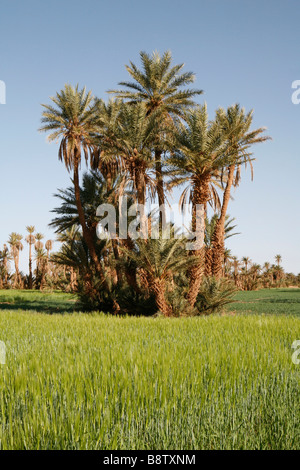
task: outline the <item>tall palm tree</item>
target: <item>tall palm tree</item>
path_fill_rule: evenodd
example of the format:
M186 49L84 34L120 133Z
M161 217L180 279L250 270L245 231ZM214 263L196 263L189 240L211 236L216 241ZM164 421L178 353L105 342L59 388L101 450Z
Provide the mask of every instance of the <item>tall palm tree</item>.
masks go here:
M35 244L36 240L35 235L34 237L35 227L33 226L27 226L26 229L28 233L28 234L26 237L26 242L28 243L29 247L29 286L28 284L29 289L32 289L33 287L32 265L32 246Z
M278 255L275 255L275 260L277 264L278 268L279 267L282 260L282 256L280 254L276 254Z
M106 131L110 138L105 137L100 140L102 161L110 161L120 159L123 172L127 174L127 182L131 182L138 203L144 205L146 201L146 192L147 188L153 191L154 185L150 173L153 167L153 163L151 151L151 146L158 132L154 113L145 120L146 108L145 103L139 103L132 105L121 103L118 107L118 114L114 120L113 126L109 123L105 125Z
M213 262L212 269L213 275L217 278L222 277L222 268L224 252L224 242L226 215L231 193L231 189L233 185L237 186L239 182L241 169L241 165L249 163L252 171L252 154L249 149L254 144L263 142L269 139L270 137L262 135L266 128L250 130L253 119L253 109L247 114L244 109L237 104L228 108L227 111L222 108L217 109L217 119L224 132L227 137L228 143L228 151L233 153L236 157L235 161L225 167L222 176L225 177L225 187L223 195L223 199L219 218L214 231L213 254Z
M179 117L184 117L184 111L195 105L193 98L197 95L202 94L202 90L197 90L186 88L186 86L194 82L196 76L191 72L182 73L184 64L172 66L172 56L170 51L167 51L161 55L157 52L153 52L151 56L145 52L140 52L140 57L142 65L141 71L132 61L126 68L134 82L120 82L119 85L125 87L125 90L111 90L110 92L116 94L118 98L124 99L130 103L144 102L146 105L146 115L149 116L154 112L159 116L159 121L165 129L167 125L172 128L173 120ZM158 198L159 206L163 207L165 203L165 194L163 176L163 165L162 158L164 152L167 148L161 136L157 138L153 149L155 153L156 179L156 187ZM160 214L160 224L166 218L163 210Z
M42 115L42 126L39 131L51 132L48 139L54 141L61 139L58 156L59 160L63 161L68 171L73 171L73 181L75 192L76 203L80 224L82 228L83 235L96 270L105 285L105 280L101 264L96 252L95 246L96 232L87 225L81 199L79 180L79 170L82 158L94 168L98 167L99 161L99 149L95 146L94 137L98 130L97 121L97 112L91 92L86 93L86 88L79 90L78 86L65 85L64 89L51 98L56 107L49 105L42 105L45 109Z
M194 107L185 117L186 126L180 126L177 135L177 145L178 151L168 159L169 165L173 166L172 172L173 176L173 185L180 184L187 184L187 186L182 194L181 200L182 204L188 200L192 202L192 230L196 235L196 239L200 241L202 236L201 234L202 228L205 225L207 204L212 200L217 200L215 185L216 181L219 177L222 168L236 162L236 157L232 153L228 151L228 143L225 135L219 125L217 120L209 121L206 105ZM203 273L205 249L203 246L194 252L199 258L199 264L191 268L190 286L188 297L190 304L194 306L199 289ZM197 226L197 207L204 206L204 212L202 216L202 223ZM198 245L202 245L201 241Z
M15 275L14 286L16 289L17 285L21 286L21 278L19 268L19 259L20 253L23 249L23 245L21 242L23 236L15 232L13 232L9 235L9 239L8 242L10 246L11 253L13 257L15 266Z

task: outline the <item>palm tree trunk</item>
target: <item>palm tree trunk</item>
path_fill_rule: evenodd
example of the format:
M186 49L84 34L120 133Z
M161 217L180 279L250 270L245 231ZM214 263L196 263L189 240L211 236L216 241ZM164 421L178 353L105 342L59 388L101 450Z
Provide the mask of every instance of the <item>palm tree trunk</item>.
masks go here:
M213 236L213 255L212 272L214 276L218 279L222 277L223 271L224 256L225 242L224 238L225 236L225 224L227 211L230 198L231 190L234 178L235 165L230 165L228 172L228 177L225 190L223 195L223 199L221 211L220 216L216 224Z
M103 274L102 267L98 258L96 252L93 239L90 231L87 226L83 209L81 201L80 193L79 178L78 165L76 161L74 164L74 181L75 197L78 214L83 233L83 236L87 245L93 262L95 266L97 272L102 280L106 283L105 279Z
M154 293L156 304L158 308L163 314L163 315L167 317L171 317L173 313L171 306L167 303L165 296L165 286L164 281L163 281L159 279L155 279L157 280L152 280L150 283L150 287L153 293Z
M203 275L205 266L205 256L204 233L197 233L196 206L199 205L203 205L204 207L203 219L201 224L204 228L206 216L205 209L210 197L210 189L209 187L211 178L210 174L206 174L194 182L193 197L192 220L192 230L196 235L200 248L190 252L190 255L197 256L198 259L196 264L190 269L189 276L190 277L189 290L187 295L187 299L192 308L196 301Z
M143 170L138 168L136 172L135 179L136 179L137 199L138 203L140 207L141 213L140 229L143 237L145 240L147 237L147 221L145 212L146 190L145 183L144 174Z
M31 291L33 287L32 270L32 245L33 244L29 243L29 288Z
M103 273L102 267L95 250L94 242L93 237L91 233L86 224L85 216L81 201L80 193L79 178L78 166L79 156L79 151L76 147L75 153L74 170L74 181L75 197L78 214L83 233L83 236L86 242L93 262L97 273L101 279L103 287L109 292L109 287ZM115 313L120 310L118 303L114 300L114 306L113 308Z
M155 150L155 161L156 181L157 193L158 197L158 201L160 209L159 216L159 225L160 231L161 231L166 222L165 203L164 185L163 181L162 166L162 151L158 149L159 150Z

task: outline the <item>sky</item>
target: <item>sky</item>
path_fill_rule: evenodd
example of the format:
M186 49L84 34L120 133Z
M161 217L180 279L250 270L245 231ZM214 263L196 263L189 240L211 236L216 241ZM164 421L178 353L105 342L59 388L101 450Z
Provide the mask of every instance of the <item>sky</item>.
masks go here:
M254 109L253 128L265 126L272 140L253 148L255 157L253 182L249 170L243 172L241 184L234 193L229 208L229 215L236 218L237 231L242 233L230 239L227 245L237 257L249 256L255 263L274 262L275 254L281 254L283 268L289 272L300 273L299 177L300 173L300 105L292 104L292 82L300 79L300 65L299 56L300 30L299 26L300 0L187 0L115 1L91 0L52 0L48 3L37 0L0 0L0 80L6 84L6 104L0 104L0 248L13 231L26 235L25 226L32 225L48 239L54 240L55 236L48 226L53 216L50 211L59 204L54 195L57 189L70 186L70 176L62 163L58 161L58 145L46 143L46 135L38 132L42 110L41 103L50 103L50 98L67 83L84 85L97 96L106 99L108 90L117 87L118 82L129 79L124 65L132 61L139 65L139 51L149 52L171 50L174 64L185 63L185 71L193 71L196 75L195 87L205 90L197 99L200 104L206 102L212 119L215 109L239 103L248 110ZM20 266L27 273L28 247L25 242Z

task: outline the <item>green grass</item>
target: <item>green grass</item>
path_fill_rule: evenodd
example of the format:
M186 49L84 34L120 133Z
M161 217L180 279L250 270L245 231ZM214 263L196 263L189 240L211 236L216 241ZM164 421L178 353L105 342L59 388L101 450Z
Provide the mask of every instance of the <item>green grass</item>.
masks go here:
M300 449L299 395L300 366L292 363L292 342L300 337L299 304L294 306L294 315L280 315L281 303L295 305L299 292L290 290L264 291L237 294L241 301L250 303L233 304L229 309L236 310L238 305L245 306L239 311L245 315L174 319L152 318L121 318L96 314L68 313L64 315L52 315L32 311L14 310L20 302L30 307L30 298L37 302L42 312L58 312L74 298L66 294L47 294L19 292L0 292L0 304L10 300L10 310L0 310L0 339L6 343L6 364L0 366L0 449L283 449ZM266 315L248 315L253 305L263 305ZM280 308L272 313L268 292L279 301ZM43 308L43 302L52 305L51 311Z
M227 305L226 310L228 311L232 311L239 314L243 313L244 314L261 314L300 315L300 289L294 288L284 288L280 289L264 289L256 291L248 291L250 292L242 291L240 292L234 297L237 302Z
M0 290L0 310L6 310L11 311L20 309L25 311L29 310L39 312L43 312L52 314L57 313L73 312L74 310L78 310L76 303L76 296L57 291L51 292L44 292L32 290Z

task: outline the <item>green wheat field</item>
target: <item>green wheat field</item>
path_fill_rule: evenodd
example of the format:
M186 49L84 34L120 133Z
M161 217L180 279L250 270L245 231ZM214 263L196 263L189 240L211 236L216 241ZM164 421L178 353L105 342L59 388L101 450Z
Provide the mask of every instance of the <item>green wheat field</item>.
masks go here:
M0 291L0 340L6 344L6 363L0 366L0 449L251 449L300 449L299 395L300 379L300 366L292 362L292 343L300 337L300 289L275 289L238 293L237 302L228 306L222 314L205 317L172 319L158 318L123 318L104 315L100 313L86 314L77 311L74 296L57 293L46 294L26 291Z

